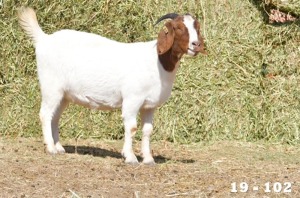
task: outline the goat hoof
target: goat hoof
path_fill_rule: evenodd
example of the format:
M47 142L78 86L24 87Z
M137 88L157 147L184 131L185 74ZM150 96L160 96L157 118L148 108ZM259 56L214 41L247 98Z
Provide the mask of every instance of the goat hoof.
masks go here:
M125 160L126 165L127 164L136 166L140 164L139 163L137 159L136 160L136 156L135 159L131 159L127 158Z
M45 151L46 149L46 153L53 155L57 154L58 152L55 146L54 145L52 146L47 145Z
M56 143L55 147L57 151L57 153L62 154L66 153L65 152L65 150L62 145L58 142L59 143Z
M133 166L138 166L139 164L139 162L137 161L133 161L127 162L125 161L126 164Z
M143 160L143 164L149 166L155 166L156 164L153 158L149 159L148 160L146 159Z
M134 165L139 165L139 163L136 156L135 156L133 152L129 152L129 153L124 151L123 149L122 151L122 155L125 159L125 163L127 164Z
M133 156L127 157L125 159L125 163L131 165L139 165L139 163L135 155L131 155Z
M134 156L136 158L133 158L129 159L131 158L126 158L125 161L126 164L133 165L139 165L139 163L136 157Z

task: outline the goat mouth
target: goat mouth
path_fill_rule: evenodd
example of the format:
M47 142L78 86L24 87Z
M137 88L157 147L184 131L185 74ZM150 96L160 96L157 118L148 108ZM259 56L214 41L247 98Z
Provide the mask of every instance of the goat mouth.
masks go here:
M187 54L191 54L196 55L199 51L194 49L189 48L188 47Z
M200 49L198 48L193 48L195 49L189 48L187 49L189 50L196 53L200 51Z

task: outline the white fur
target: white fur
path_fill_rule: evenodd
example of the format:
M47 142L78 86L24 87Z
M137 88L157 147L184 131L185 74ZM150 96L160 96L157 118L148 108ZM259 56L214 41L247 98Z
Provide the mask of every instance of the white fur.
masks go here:
M184 23L188 30L189 34L189 41L190 39L189 46L188 55L192 55L191 56L195 55L195 52L191 50L189 50L194 48L193 43L194 42L198 42L198 36L196 31L195 30L194 25L194 21L195 21L192 16L188 15L185 15L184 18Z
M178 66L171 72L167 72L159 62L156 47L157 40L148 42L132 43L122 43L115 41L93 34L69 30L62 30L49 35L44 33L39 26L36 20L34 10L26 8L19 15L21 25L33 39L35 43L38 74L41 89L42 99L40 114L44 139L48 152L53 154L58 153L63 153L64 149L59 142L59 135L58 122L61 114L68 104L71 102L91 108L107 110L118 108L122 108L122 116L124 121L125 135L125 141L122 153L126 162L136 164L138 161L132 150L132 137L136 131L137 126L136 117L139 111L141 112L143 137L142 140L142 154L144 158L143 162L146 164L153 164L154 162L150 148L150 136L153 128L152 121L155 108L161 105L169 98Z

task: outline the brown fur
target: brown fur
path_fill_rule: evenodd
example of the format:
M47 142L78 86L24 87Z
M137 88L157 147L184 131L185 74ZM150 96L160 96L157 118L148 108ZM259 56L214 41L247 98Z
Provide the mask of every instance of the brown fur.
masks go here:
M177 64L181 57L178 57L172 53L172 50L168 50L167 52L160 55L159 56L159 60L162 65L166 71L171 72L175 69L176 64Z
M200 30L200 24L196 19L194 23L194 28L196 29L200 43L198 44L200 44L195 50L197 51L196 56L199 53L203 53L201 54L207 55L207 53L205 49L204 43L204 39L201 35Z
M172 23L170 21L166 23L164 27L160 32L158 35L157 50L160 55L165 53L166 51L170 49L174 41L174 32Z

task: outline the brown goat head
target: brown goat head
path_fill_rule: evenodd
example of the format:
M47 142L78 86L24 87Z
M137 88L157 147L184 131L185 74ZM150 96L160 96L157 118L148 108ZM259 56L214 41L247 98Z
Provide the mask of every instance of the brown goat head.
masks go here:
M162 30L159 32L157 42L157 50L160 60L164 67L168 71L172 71L177 63L179 61L183 54L187 54L192 56L196 56L197 54L201 53L206 55L207 53L204 46L204 40L200 32L200 24L195 18L188 14L186 15L168 14L163 16L159 19L157 23L165 19L169 18L173 19L167 22L166 22Z

